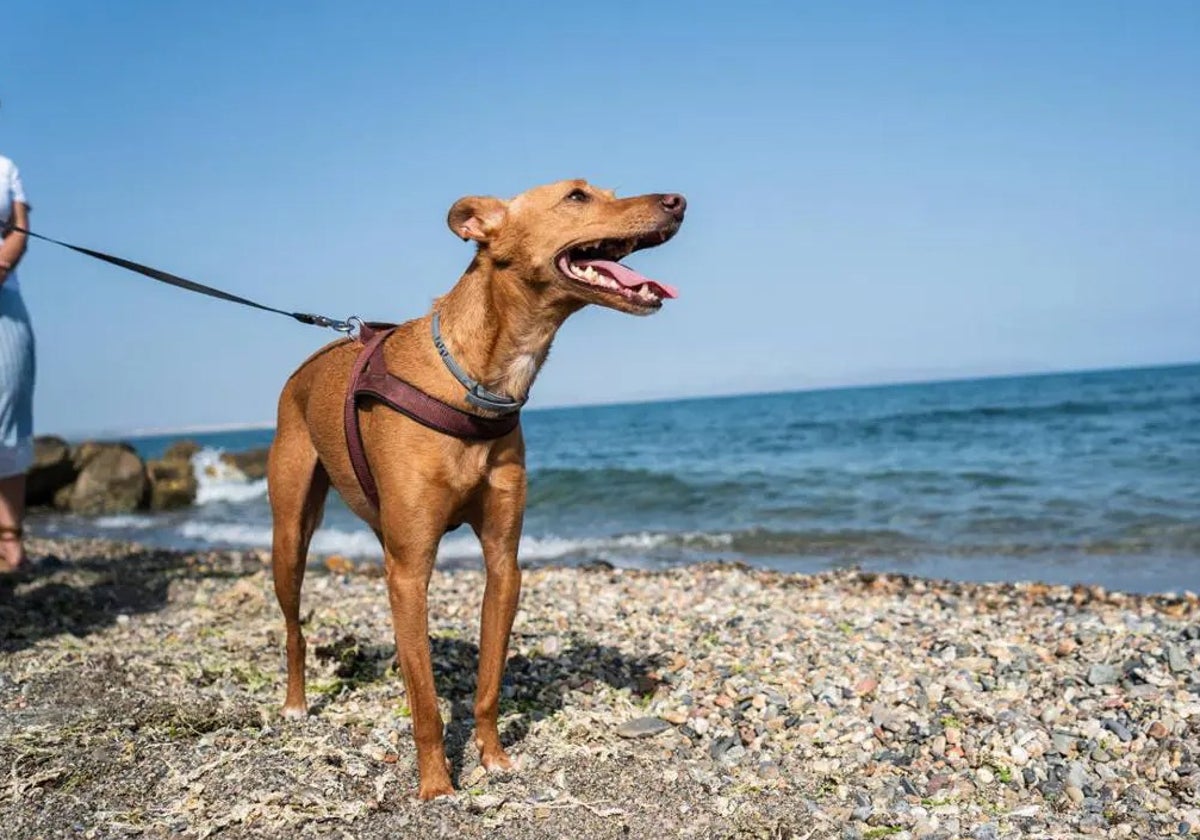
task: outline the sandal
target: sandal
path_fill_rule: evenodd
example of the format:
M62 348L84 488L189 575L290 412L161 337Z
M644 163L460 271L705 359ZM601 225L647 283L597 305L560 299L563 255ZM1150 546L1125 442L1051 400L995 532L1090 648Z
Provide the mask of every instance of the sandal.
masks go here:
M17 543L19 547L23 537L23 528L19 526L0 526L0 543ZM23 551L19 551L18 559L14 564L5 560L0 562L0 571L14 572L24 568L29 564Z

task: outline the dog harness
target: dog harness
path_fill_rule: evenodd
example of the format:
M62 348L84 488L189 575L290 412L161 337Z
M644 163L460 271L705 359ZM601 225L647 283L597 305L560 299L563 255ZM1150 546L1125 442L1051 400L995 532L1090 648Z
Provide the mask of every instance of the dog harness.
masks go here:
M440 401L387 371L383 351L384 342L397 329L397 325L384 323L363 323L358 330L357 339L362 345L353 367L344 407L344 425L350 460L361 489L375 509L379 510L379 494L363 445L358 415L359 404L365 400L375 400L433 430L464 440L493 440L505 436L518 427L521 402L489 392L469 377L453 359L441 338L439 319L434 313L434 340L439 353L451 371L468 390L466 398L471 404L505 413L493 418L472 414Z

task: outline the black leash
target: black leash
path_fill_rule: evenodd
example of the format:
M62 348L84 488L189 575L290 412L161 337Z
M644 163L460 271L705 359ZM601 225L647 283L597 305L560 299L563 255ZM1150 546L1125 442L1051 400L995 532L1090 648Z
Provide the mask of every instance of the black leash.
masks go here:
M291 312L262 304L173 274L112 255L57 240L11 224L8 229L57 245L145 276L163 283L223 300L286 316L304 324L326 327L349 334L354 333L362 321L355 316L345 320L333 319L325 316L307 313Z

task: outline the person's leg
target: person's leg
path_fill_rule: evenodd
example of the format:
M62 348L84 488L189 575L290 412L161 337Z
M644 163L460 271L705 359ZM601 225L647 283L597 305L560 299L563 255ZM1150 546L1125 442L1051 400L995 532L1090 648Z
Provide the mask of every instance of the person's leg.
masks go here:
M33 422L33 390L36 371L35 346L27 312L19 292L6 286L0 286L0 477L0 532L0 571L14 570L24 564L25 558L22 542L22 531L25 509L26 472L35 458L32 440Z
M23 473L12 477L0 479L0 571L13 571L24 565L26 560L22 539L22 531L25 507L25 490L26 478Z

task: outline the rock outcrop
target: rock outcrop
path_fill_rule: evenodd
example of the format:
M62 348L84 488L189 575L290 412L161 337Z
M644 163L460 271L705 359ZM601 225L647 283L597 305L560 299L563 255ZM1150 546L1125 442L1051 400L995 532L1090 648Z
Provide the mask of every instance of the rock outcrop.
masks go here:
M169 449L163 458L147 462L147 470L151 486L149 505L152 510L167 510L190 506L195 501L198 483L192 467L191 456L199 447L190 449L177 443Z
M73 446L58 436L44 436L35 439L35 462L28 475L26 501L29 506L49 506L83 515L105 515L148 509L158 511L182 508L194 504L199 489L192 458L203 448L197 442L185 439L174 442L160 458L146 462L128 443L90 440ZM268 448L221 455L221 462L254 482L265 477Z
M78 471L78 476L70 488L61 488L55 496L55 505L78 514L89 515L127 513L142 508L149 498L150 483L146 468L141 458L130 445L123 443L108 443L91 441L82 444L73 451L73 462Z
M161 460L181 460L190 461L193 456L202 448L200 444L193 440L188 439L184 439L175 442L166 450Z
M221 460L225 463L235 467L251 481L259 480L266 476L269 448L262 448L233 453L222 453Z
M31 507L52 505L56 494L63 488L68 487L75 481L78 471L73 459L70 445L64 439L53 436L39 436L34 441L34 462L27 476L26 491L26 504Z

